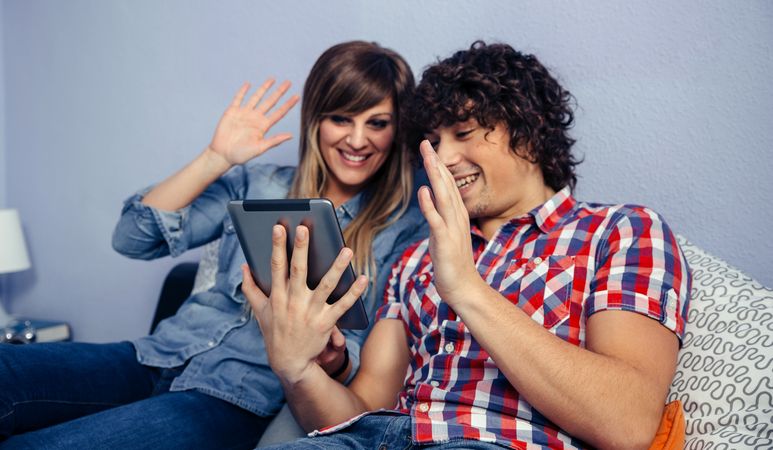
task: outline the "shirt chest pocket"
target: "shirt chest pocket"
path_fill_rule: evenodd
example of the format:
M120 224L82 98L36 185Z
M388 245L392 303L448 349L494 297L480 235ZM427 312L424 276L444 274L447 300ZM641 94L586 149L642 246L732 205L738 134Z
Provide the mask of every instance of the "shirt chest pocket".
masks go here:
M505 295L512 300L517 300L518 306L537 322L542 322L545 328L551 329L566 319L569 315L575 265L574 256L548 256L525 259L516 259L508 267L505 278L507 284L513 286Z

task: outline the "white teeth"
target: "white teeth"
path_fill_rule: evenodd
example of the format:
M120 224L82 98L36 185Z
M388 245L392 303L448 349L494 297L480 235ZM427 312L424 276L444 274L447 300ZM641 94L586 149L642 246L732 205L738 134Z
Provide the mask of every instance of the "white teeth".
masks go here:
M479 174L475 174L463 178L461 179L456 180L456 185L458 189L460 189L473 182L479 177Z
M356 155L342 151L341 153L345 159L346 159L353 162L359 162L363 161L367 159L367 155Z

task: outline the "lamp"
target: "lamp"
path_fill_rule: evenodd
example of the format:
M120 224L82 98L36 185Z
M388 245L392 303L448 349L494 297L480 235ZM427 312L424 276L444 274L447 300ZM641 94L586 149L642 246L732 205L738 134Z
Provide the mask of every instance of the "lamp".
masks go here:
M13 209L0 209L0 274L22 271L30 268L30 263L26 247L19 217L17 210ZM0 328L9 323L12 319L6 312L0 300Z

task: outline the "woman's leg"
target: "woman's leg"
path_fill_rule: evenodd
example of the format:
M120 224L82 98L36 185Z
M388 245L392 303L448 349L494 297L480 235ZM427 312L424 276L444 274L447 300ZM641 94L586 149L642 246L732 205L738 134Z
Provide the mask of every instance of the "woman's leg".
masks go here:
M8 436L50 426L150 396L158 379L159 370L143 366L137 362L135 350L131 343L95 344L63 342L20 345L0 344L0 440Z
M222 400L194 391L164 393L126 405L113 408L52 427L12 437L2 444L2 449L63 449L84 448L115 449L120 448L143 449L252 449L258 441L270 419L260 417Z

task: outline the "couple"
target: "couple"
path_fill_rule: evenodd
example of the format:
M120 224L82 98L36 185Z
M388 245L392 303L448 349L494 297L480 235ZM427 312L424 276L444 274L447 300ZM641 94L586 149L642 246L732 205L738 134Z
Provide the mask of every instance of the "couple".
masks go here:
M576 179L568 129L572 122L570 97L534 56L521 54L506 45L478 43L428 68L414 91L411 71L399 55L372 44L357 42L337 45L320 56L305 84L301 115L301 155L298 169L245 163L291 137L285 133L266 138L267 131L299 100L295 96L277 106L289 87L286 82L267 97L270 81L246 99L249 85L243 86L221 119L211 143L198 158L172 177L127 201L113 241L116 249L131 256L148 258L181 252L222 236L216 286L193 297L152 336L131 343L35 345L0 349L0 431L8 448L106 447L251 448L286 398L299 424L316 436L288 445L303 448L401 448L442 445L446 448L511 448L648 447L660 423L687 312L690 273L670 230L656 213L643 207L581 203L570 195ZM348 245L315 292L304 285L308 234L298 229L292 261L287 261L284 231L275 230L271 299L259 292L246 270L224 205L230 198L329 197L335 205ZM369 336L335 329L336 319L362 293L376 320ZM418 190L418 207L412 200L412 129L425 133L420 149L430 186ZM350 260L362 276L336 305L325 304L326 290Z

